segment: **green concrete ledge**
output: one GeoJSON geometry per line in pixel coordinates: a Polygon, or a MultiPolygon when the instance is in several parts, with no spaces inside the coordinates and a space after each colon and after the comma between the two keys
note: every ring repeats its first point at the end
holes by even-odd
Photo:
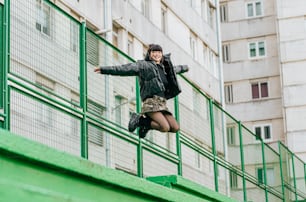
{"type": "Polygon", "coordinates": [[[178,190],[182,192],[203,198],[209,201],[222,202],[235,202],[237,201],[233,199],[219,193],[211,190],[205,187],[195,183],[180,176],[172,175],[168,176],[164,176],[148,177],[147,180],[154,182],[173,189],[178,190]]]}
{"type": "MultiPolygon", "coordinates": [[[[1,200],[5,201],[58,202],[65,201],[76,202],[112,201],[110,202],[123,201],[182,201],[186,202],[201,201],[210,201],[202,194],[191,194],[184,191],[163,186],[147,180],[113,169],[104,167],[82,158],[71,155],[32,141],[4,130],[0,129],[0,192],[1,200]]],[[[201,189],[192,188],[201,192],[201,189]]],[[[178,178],[181,182],[184,179],[178,178]]]]}

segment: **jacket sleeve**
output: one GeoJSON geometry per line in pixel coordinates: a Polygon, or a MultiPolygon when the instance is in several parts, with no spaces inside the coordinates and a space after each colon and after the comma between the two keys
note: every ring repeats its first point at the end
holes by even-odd
{"type": "Polygon", "coordinates": [[[176,65],[178,66],[174,66],[174,70],[176,73],[177,74],[183,73],[188,71],[189,69],[190,68],[186,65],[176,65]]]}
{"type": "Polygon", "coordinates": [[[105,74],[121,76],[137,76],[139,75],[140,67],[139,68],[140,64],[138,63],[128,63],[128,64],[112,66],[100,66],[100,70],[101,74],[105,74]]]}

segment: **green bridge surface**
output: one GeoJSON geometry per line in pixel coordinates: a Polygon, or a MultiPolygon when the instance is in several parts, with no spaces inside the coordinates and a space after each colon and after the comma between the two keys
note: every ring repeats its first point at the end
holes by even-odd
{"type": "Polygon", "coordinates": [[[65,153],[35,142],[1,129],[0,134],[0,201],[5,202],[81,202],[108,201],[112,202],[121,201],[119,202],[130,201],[134,202],[141,201],[182,201],[186,202],[201,201],[236,201],[232,199],[194,183],[179,176],[158,176],[150,177],[146,179],[137,177],[114,169],[104,167],[84,159],[65,153]]]}

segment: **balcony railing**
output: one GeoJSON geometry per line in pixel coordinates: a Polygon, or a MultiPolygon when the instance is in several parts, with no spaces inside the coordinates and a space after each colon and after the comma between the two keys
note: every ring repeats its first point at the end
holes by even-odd
{"type": "Polygon", "coordinates": [[[180,175],[197,183],[241,201],[298,201],[306,198],[305,175],[306,165],[302,161],[282,144],[268,145],[261,140],[257,140],[254,134],[209,97],[188,78],[180,74],[179,79],[183,92],[168,103],[180,124],[181,131],[175,134],[150,131],[146,139],[139,139],[137,135],[128,132],[126,128],[131,112],[140,110],[140,101],[138,81],[136,77],[123,77],[107,76],[94,73],[94,67],[98,65],[114,65],[134,62],[133,59],[93,32],[87,27],[85,22],[80,22],[47,0],[6,1],[1,11],[0,45],[4,46],[1,55],[1,84],[0,123],[1,127],[40,143],[74,155],[82,157],[101,165],[120,170],[142,177],[168,175],[180,175]]]}

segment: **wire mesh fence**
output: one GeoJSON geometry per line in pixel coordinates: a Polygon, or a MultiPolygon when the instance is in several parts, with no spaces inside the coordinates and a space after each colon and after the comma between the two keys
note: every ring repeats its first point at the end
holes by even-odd
{"type": "MultiPolygon", "coordinates": [[[[77,156],[81,156],[96,163],[142,177],[177,174],[211,189],[227,195],[239,201],[292,201],[305,199],[305,164],[281,144],[270,147],[260,138],[222,109],[219,104],[209,98],[189,80],[184,77],[177,77],[183,90],[179,97],[168,101],[169,110],[178,118],[181,130],[178,134],[150,131],[145,140],[139,140],[135,133],[130,133],[126,130],[131,113],[137,111],[140,100],[137,96],[137,85],[135,77],[122,77],[97,74],[93,70],[98,67],[126,64],[134,61],[88,28],[48,1],[42,0],[28,0],[26,1],[11,1],[10,24],[10,67],[8,77],[9,92],[4,92],[4,81],[1,82],[3,93],[7,93],[9,100],[9,113],[7,118],[3,115],[3,123],[8,120],[10,131],[54,148],[77,156]]],[[[2,128],[6,124],[0,124],[2,128]]]]}

